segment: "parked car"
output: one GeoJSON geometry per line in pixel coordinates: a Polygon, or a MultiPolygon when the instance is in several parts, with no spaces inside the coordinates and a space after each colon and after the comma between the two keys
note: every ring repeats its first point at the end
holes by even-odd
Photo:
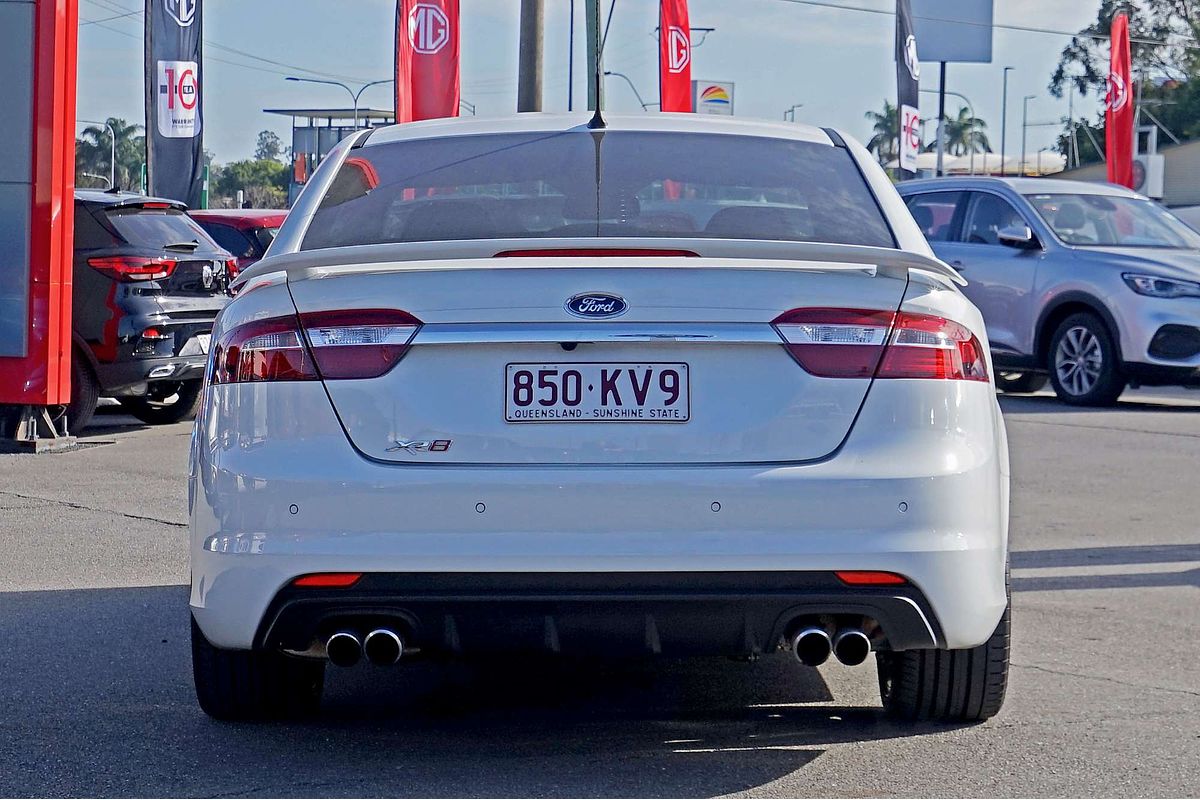
{"type": "Polygon", "coordinates": [[[192,210],[190,214],[210,236],[219,245],[234,255],[236,262],[229,277],[234,278],[238,272],[245,270],[263,257],[287,215],[287,210],[245,209],[207,209],[203,210],[192,210]]]}
{"type": "Polygon", "coordinates": [[[127,412],[150,424],[175,422],[193,416],[199,397],[213,321],[228,299],[227,269],[233,257],[218,246],[185,212],[186,206],[174,201],[123,192],[77,190],[75,196],[73,303],[72,398],[67,410],[68,430],[80,431],[92,417],[100,397],[114,397],[127,412]]]}
{"type": "Polygon", "coordinates": [[[1049,379],[1060,400],[1077,405],[1111,405],[1128,385],[1200,385],[1200,234],[1148,199],[1118,186],[1062,180],[976,177],[921,180],[902,183],[898,189],[936,254],[962,273],[969,282],[963,291],[984,314],[1000,389],[1018,392],[1037,391],[1049,379]]]}
{"type": "Polygon", "coordinates": [[[316,171],[264,260],[240,275],[215,327],[208,385],[193,433],[191,484],[191,606],[194,680],[201,708],[219,719],[275,716],[317,708],[326,667],[445,656],[562,653],[760,656],[789,651],[804,664],[863,664],[874,651],[884,707],[900,717],[971,721],[993,716],[1003,702],[1008,666],[1008,451],[980,314],[956,288],[957,275],[935,257],[881,168],[860,144],[831,129],[670,114],[610,117],[601,128],[574,114],[432,121],[364,131],[341,142],[316,171]]]}

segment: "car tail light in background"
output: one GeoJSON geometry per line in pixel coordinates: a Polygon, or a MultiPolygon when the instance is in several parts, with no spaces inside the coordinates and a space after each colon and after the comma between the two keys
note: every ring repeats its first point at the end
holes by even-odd
{"type": "Polygon", "coordinates": [[[87,260],[88,265],[113,279],[124,282],[144,280],[155,280],[169,277],[177,266],[177,261],[169,259],[123,256],[108,256],[106,257],[92,257],[87,260]]]}
{"type": "Polygon", "coordinates": [[[213,383],[331,379],[362,379],[378,377],[389,371],[403,356],[421,324],[415,317],[403,311],[372,309],[314,312],[298,316],[290,315],[249,322],[226,333],[214,349],[213,383]]]}
{"type": "Polygon", "coordinates": [[[240,260],[236,258],[224,260],[226,277],[230,282],[237,277],[241,270],[240,264],[240,260]]]}
{"type": "Polygon", "coordinates": [[[985,357],[980,342],[967,328],[959,323],[936,316],[907,312],[830,308],[802,308],[785,312],[772,322],[796,362],[810,373],[821,377],[844,378],[908,378],[988,381],[985,357]]]}

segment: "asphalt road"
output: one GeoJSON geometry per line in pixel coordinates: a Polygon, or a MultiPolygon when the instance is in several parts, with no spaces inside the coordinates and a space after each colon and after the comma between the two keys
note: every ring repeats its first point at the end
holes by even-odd
{"type": "Polygon", "coordinates": [[[282,725],[219,725],[203,716],[193,701],[187,638],[185,480],[188,427],[144,428],[123,415],[101,414],[86,436],[116,443],[53,456],[0,456],[0,795],[287,796],[303,795],[536,796],[886,795],[1197,796],[1200,784],[1200,394],[1138,392],[1110,411],[1070,410],[1047,398],[1003,398],[1013,452],[1014,652],[1008,703],[997,719],[971,727],[899,726],[880,714],[873,665],[805,669],[780,656],[749,665],[723,661],[667,661],[633,664],[512,663],[439,672],[420,665],[385,671],[364,667],[330,673],[324,715],[310,723],[282,725]]]}

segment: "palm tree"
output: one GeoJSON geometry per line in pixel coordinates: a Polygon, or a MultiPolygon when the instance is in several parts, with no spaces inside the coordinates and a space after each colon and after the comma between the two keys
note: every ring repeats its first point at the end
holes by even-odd
{"type": "MultiPolygon", "coordinates": [[[[115,134],[116,162],[115,169],[117,185],[124,188],[133,188],[140,180],[142,165],[145,161],[145,137],[141,134],[142,126],[119,118],[107,118],[107,124],[115,134]]],[[[112,148],[109,129],[103,126],[96,125],[85,128],[76,141],[76,182],[84,185],[93,184],[94,180],[86,175],[109,176],[112,148]]]]}
{"type": "Polygon", "coordinates": [[[981,119],[971,116],[967,108],[963,107],[959,111],[956,117],[947,117],[944,125],[946,146],[946,150],[953,155],[959,156],[975,152],[991,152],[990,143],[984,131],[987,127],[986,123],[981,119]]]}
{"type": "Polygon", "coordinates": [[[873,135],[867,144],[867,149],[875,154],[881,164],[886,164],[897,158],[900,129],[898,108],[885,99],[882,112],[869,111],[865,115],[866,119],[873,123],[873,135]]]}

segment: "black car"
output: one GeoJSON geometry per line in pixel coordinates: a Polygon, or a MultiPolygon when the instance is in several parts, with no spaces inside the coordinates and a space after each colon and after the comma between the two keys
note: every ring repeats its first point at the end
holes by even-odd
{"type": "Polygon", "coordinates": [[[115,397],[127,412],[150,424],[177,422],[193,415],[198,401],[214,318],[229,298],[227,274],[232,257],[186,214],[186,206],[175,201],[122,192],[77,190],[75,194],[72,396],[67,412],[69,431],[80,431],[92,417],[100,397],[115,397]]]}

